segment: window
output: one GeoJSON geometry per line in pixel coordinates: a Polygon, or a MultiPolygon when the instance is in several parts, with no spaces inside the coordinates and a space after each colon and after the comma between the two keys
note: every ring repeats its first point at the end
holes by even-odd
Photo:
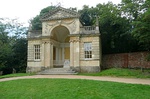
{"type": "Polygon", "coordinates": [[[40,58],[40,45],[34,45],[34,58],[35,60],[39,60],[40,58]]]}
{"type": "Polygon", "coordinates": [[[92,58],[92,43],[84,43],[84,55],[85,59],[88,59],[92,58]]]}

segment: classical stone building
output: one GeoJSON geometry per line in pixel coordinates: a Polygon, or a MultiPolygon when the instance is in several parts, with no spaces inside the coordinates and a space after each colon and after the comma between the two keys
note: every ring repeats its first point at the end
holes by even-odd
{"type": "Polygon", "coordinates": [[[97,21],[94,26],[83,26],[80,21],[79,19],[79,15],[77,12],[67,9],[60,7],[57,8],[51,11],[41,18],[42,24],[42,30],[40,31],[34,31],[30,30],[28,33],[28,53],[27,68],[27,72],[37,72],[42,71],[47,69],[58,68],[68,68],[78,72],[99,72],[100,70],[101,60],[100,35],[98,23],[97,21]]]}

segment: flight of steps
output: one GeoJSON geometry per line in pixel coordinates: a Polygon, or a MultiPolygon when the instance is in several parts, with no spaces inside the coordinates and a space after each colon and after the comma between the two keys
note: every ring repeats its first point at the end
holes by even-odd
{"type": "Polygon", "coordinates": [[[76,74],[78,73],[69,68],[50,68],[52,69],[48,69],[37,73],[37,74],[46,75],[71,75],[76,74]]]}

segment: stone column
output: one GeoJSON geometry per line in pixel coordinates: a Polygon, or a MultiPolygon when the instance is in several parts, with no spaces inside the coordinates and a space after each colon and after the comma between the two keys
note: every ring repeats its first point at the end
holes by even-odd
{"type": "Polygon", "coordinates": [[[62,58],[61,49],[62,48],[58,48],[58,53],[59,51],[58,58],[60,60],[62,60],[61,56],[62,58]]]}
{"type": "Polygon", "coordinates": [[[64,53],[65,55],[64,51],[64,47],[62,47],[62,59],[64,62],[64,53]]]}
{"type": "Polygon", "coordinates": [[[80,55],[79,50],[80,46],[79,45],[79,40],[75,40],[74,45],[74,67],[77,68],[78,68],[80,64],[79,63],[79,58],[80,60],[79,53],[80,55]]]}
{"type": "Polygon", "coordinates": [[[60,60],[59,59],[58,55],[59,57],[59,55],[58,51],[59,53],[57,46],[56,49],[56,61],[60,60]]]}
{"type": "Polygon", "coordinates": [[[70,42],[70,67],[73,68],[74,66],[74,45],[72,39],[70,42]]]}
{"type": "Polygon", "coordinates": [[[50,46],[50,68],[53,68],[53,43],[51,41],[50,46]]]}
{"type": "Polygon", "coordinates": [[[48,40],[45,44],[45,66],[46,68],[50,68],[50,42],[48,40]]]}

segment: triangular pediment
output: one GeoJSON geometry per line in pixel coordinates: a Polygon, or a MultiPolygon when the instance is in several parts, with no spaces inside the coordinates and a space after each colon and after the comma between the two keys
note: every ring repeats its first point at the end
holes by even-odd
{"type": "Polygon", "coordinates": [[[56,20],[59,19],[74,18],[79,17],[79,14],[77,12],[67,9],[60,7],[57,8],[51,11],[41,18],[41,21],[56,20]]]}

